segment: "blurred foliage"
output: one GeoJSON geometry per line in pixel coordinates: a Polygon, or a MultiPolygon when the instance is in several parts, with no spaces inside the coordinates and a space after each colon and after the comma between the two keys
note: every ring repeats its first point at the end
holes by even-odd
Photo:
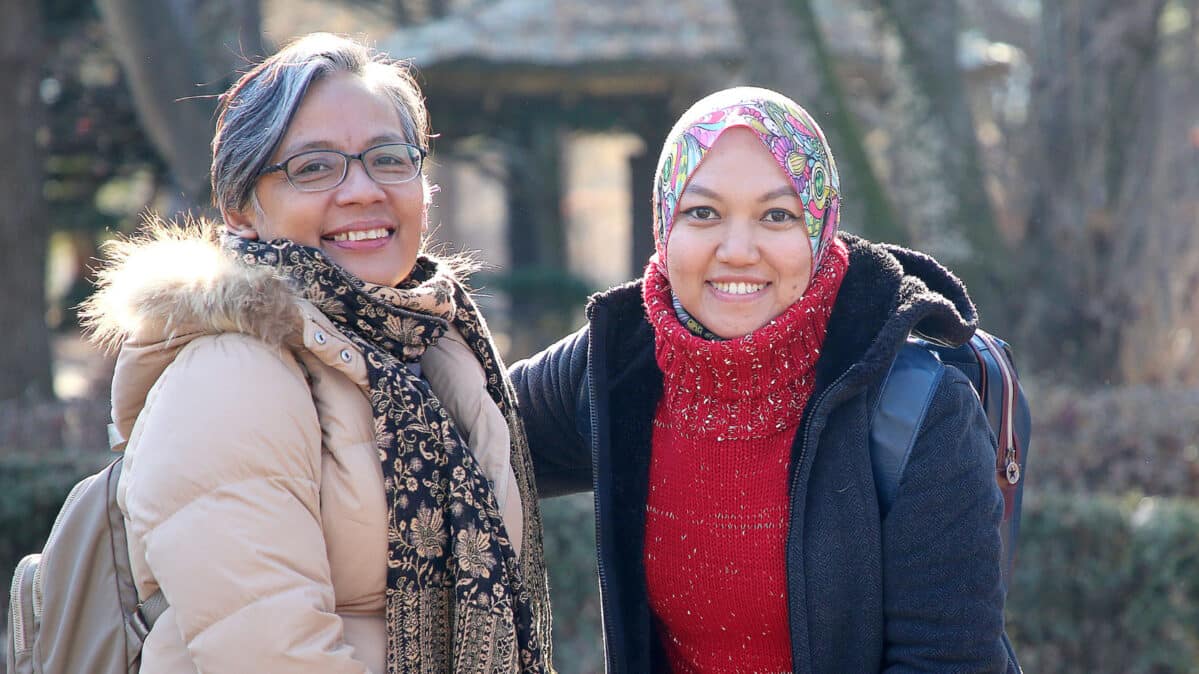
{"type": "Polygon", "coordinates": [[[52,457],[58,452],[85,453],[103,450],[107,447],[106,426],[109,420],[110,410],[107,400],[76,398],[71,400],[46,402],[6,401],[0,402],[0,459],[12,455],[34,457],[41,455],[52,457]]]}
{"type": "Polygon", "coordinates": [[[97,232],[113,227],[146,205],[153,196],[153,185],[166,168],[145,136],[119,66],[108,45],[92,2],[58,0],[44,3],[55,14],[48,19],[47,51],[40,94],[47,113],[40,133],[45,153],[45,182],[43,190],[52,228],[97,232]],[[110,190],[107,200],[100,197],[106,186],[110,190]],[[138,183],[148,180],[151,184],[138,189],[138,183]]]}
{"type": "Polygon", "coordinates": [[[51,327],[71,327],[76,323],[73,309],[92,291],[90,268],[98,240],[109,230],[130,228],[136,214],[152,202],[166,168],[143,131],[123,74],[109,46],[92,0],[43,0],[46,31],[39,92],[44,111],[37,137],[43,151],[43,197],[49,229],[69,234],[74,262],[69,285],[55,298],[49,312],[51,327]]]}
{"type": "Polygon", "coordinates": [[[1007,627],[1024,670],[1030,672],[1082,672],[1121,674],[1199,673],[1199,502],[1186,500],[1118,498],[1103,496],[1054,495],[1030,500],[1025,506],[1013,589],[1009,594],[1007,627]]]}
{"type": "Polygon", "coordinates": [[[93,0],[41,0],[43,19],[49,27],[60,26],[70,29],[75,22],[87,18],[95,18],[96,12],[93,0]]]}
{"type": "Polygon", "coordinates": [[[475,288],[494,289],[510,298],[511,305],[507,313],[508,334],[510,342],[506,351],[510,362],[529,356],[553,341],[575,330],[581,323],[582,310],[593,287],[582,278],[565,269],[540,265],[521,267],[502,273],[480,273],[471,281],[475,288]]]}
{"type": "Polygon", "coordinates": [[[1029,397],[1036,402],[1036,414],[1028,462],[1028,490],[1037,493],[1078,492],[1135,493],[1140,495],[1182,497],[1199,500],[1199,390],[1137,386],[1109,388],[1087,393],[1074,389],[1029,389],[1029,397]]]}
{"type": "Polygon", "coordinates": [[[595,525],[593,515],[593,496],[588,493],[542,500],[546,564],[549,572],[550,593],[554,617],[553,630],[554,663],[560,674],[580,674],[603,671],[604,667],[595,552],[595,525]]]}
{"type": "Polygon", "coordinates": [[[559,268],[543,267],[525,267],[502,273],[479,274],[478,285],[492,287],[512,297],[533,298],[544,310],[560,313],[569,312],[580,307],[594,289],[581,277],[559,268]]]}

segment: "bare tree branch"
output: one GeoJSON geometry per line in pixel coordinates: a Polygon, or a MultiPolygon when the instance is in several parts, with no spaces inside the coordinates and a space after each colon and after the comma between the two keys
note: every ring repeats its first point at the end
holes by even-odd
{"type": "Polygon", "coordinates": [[[772,0],[745,0],[733,3],[746,43],[753,46],[748,50],[748,76],[753,83],[775,89],[794,98],[819,120],[833,148],[847,201],[842,210],[843,223],[846,228],[880,240],[904,243],[908,238],[908,231],[895,216],[886,192],[876,174],[863,145],[862,134],[847,103],[837,72],[810,0],[793,0],[783,3],[772,0]]]}
{"type": "Polygon", "coordinates": [[[966,281],[984,316],[991,310],[998,310],[1004,276],[1000,253],[1005,247],[997,228],[981,168],[975,126],[958,63],[960,20],[956,2],[937,0],[877,0],[903,45],[894,105],[901,128],[897,144],[896,181],[903,208],[914,220],[919,246],[937,251],[966,281]]]}
{"type": "Polygon", "coordinates": [[[1038,151],[1028,161],[1034,191],[1027,249],[1038,253],[1028,259],[1027,283],[1045,294],[1026,311],[1028,330],[1051,336],[1058,358],[1075,358],[1080,369],[1095,378],[1132,380],[1163,369],[1140,358],[1147,354],[1164,354],[1169,330],[1159,329],[1183,308],[1175,299],[1166,307],[1156,302],[1175,295],[1170,278],[1162,278],[1158,270],[1171,269],[1173,275],[1185,274],[1184,251],[1172,248],[1177,242],[1157,230],[1163,225],[1146,220],[1171,217],[1151,199],[1158,170],[1162,112],[1158,56],[1160,38],[1158,23],[1166,0],[1131,3],[1115,0],[1045,0],[1043,4],[1043,36],[1034,88],[1034,120],[1038,151]],[[1135,335],[1138,342],[1132,350],[1125,347],[1135,335]],[[1131,367],[1129,357],[1141,359],[1131,367]]]}

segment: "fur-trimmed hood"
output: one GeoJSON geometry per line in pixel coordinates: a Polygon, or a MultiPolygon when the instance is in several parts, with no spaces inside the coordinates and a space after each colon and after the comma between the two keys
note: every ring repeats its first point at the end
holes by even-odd
{"type": "Polygon", "coordinates": [[[93,341],[105,349],[116,350],[126,343],[144,345],[159,342],[167,343],[189,335],[240,332],[280,345],[294,336],[302,321],[297,304],[302,301],[286,281],[268,269],[241,264],[218,243],[218,224],[202,221],[179,226],[156,219],[134,237],[122,238],[105,245],[106,263],[98,275],[97,290],[83,305],[82,317],[93,341]]]}
{"type": "MultiPolygon", "coordinates": [[[[98,275],[97,290],[81,307],[81,317],[93,343],[118,354],[111,387],[113,424],[121,438],[129,438],[151,388],[184,347],[200,337],[225,333],[244,333],[275,347],[300,346],[316,326],[331,336],[341,334],[312,304],[298,295],[287,281],[267,268],[243,265],[219,245],[218,224],[202,221],[176,224],[154,219],[139,234],[110,242],[105,248],[106,261],[98,275]]],[[[341,348],[351,347],[347,339],[330,340],[341,348]]],[[[352,378],[365,380],[365,373],[347,372],[352,378]]]]}

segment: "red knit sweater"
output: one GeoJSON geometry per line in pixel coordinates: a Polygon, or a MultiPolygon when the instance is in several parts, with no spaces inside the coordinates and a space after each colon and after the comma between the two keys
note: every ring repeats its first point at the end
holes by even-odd
{"type": "Polygon", "coordinates": [[[644,297],[655,335],[657,361],[664,374],[664,392],[655,414],[646,520],[644,559],[650,603],[675,674],[741,672],[791,672],[784,548],[787,529],[789,459],[792,443],[814,384],[814,370],[834,300],[848,263],[846,247],[839,240],[829,249],[813,282],[802,298],[769,324],[738,340],[706,341],[685,330],[675,315],[668,282],[653,265],[647,270],[644,297]]]}

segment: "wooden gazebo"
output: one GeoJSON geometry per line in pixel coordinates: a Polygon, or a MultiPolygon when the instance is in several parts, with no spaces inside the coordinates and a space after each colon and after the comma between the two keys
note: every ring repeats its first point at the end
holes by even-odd
{"type": "Polygon", "coordinates": [[[506,157],[509,249],[512,268],[555,267],[565,260],[561,202],[560,138],[570,130],[623,130],[640,136],[648,150],[631,160],[634,244],[628,254],[641,265],[650,252],[649,193],[657,150],[675,116],[693,99],[725,83],[739,64],[741,40],[733,13],[725,0],[682,0],[666,3],[645,3],[633,0],[499,0],[458,11],[448,17],[401,30],[377,45],[395,57],[408,58],[418,67],[436,132],[446,141],[475,136],[487,137],[506,157]]]}

